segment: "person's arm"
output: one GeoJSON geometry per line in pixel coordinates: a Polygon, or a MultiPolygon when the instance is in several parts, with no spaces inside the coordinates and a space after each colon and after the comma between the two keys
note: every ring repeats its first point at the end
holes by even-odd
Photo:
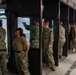
{"type": "Polygon", "coordinates": [[[25,43],[26,49],[26,53],[28,53],[30,46],[28,43],[28,42],[25,43]]]}
{"type": "Polygon", "coordinates": [[[22,22],[25,28],[25,29],[30,30],[30,25],[28,25],[24,22],[22,22]]]}
{"type": "Polygon", "coordinates": [[[30,46],[25,37],[22,36],[22,40],[24,45],[25,45],[26,49],[25,52],[28,53],[30,46]]]}
{"type": "Polygon", "coordinates": [[[53,30],[51,28],[49,38],[49,47],[51,47],[53,43],[54,39],[53,30]]]}
{"type": "Polygon", "coordinates": [[[62,38],[63,32],[62,33],[63,28],[61,27],[59,27],[59,38],[62,38]]]}
{"type": "Polygon", "coordinates": [[[65,29],[66,28],[62,27],[60,33],[60,38],[63,39],[64,39],[65,35],[65,29]]]}
{"type": "Polygon", "coordinates": [[[2,33],[4,34],[2,35],[1,36],[2,41],[4,41],[6,36],[6,30],[4,28],[2,33]]]}

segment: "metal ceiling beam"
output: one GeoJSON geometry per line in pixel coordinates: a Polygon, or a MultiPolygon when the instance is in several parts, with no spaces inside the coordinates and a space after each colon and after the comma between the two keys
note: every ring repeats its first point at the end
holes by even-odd
{"type": "Polygon", "coordinates": [[[70,7],[74,9],[76,9],[76,4],[71,0],[59,0],[70,7]]]}

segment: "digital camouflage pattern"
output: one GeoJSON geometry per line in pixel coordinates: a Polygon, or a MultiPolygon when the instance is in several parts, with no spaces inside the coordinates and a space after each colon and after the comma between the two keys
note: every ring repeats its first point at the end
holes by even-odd
{"type": "Polygon", "coordinates": [[[28,53],[24,54],[21,53],[21,51],[27,51],[25,50],[26,48],[25,43],[27,42],[26,38],[23,36],[18,36],[20,37],[15,37],[15,39],[13,41],[13,47],[15,51],[15,57],[16,65],[19,75],[30,75],[30,73],[28,69],[29,65],[28,60],[28,53]]]}
{"type": "Polygon", "coordinates": [[[72,39],[70,43],[70,47],[71,49],[75,48],[76,50],[76,38],[72,39]]]}
{"type": "Polygon", "coordinates": [[[5,41],[6,33],[5,29],[0,27],[0,49],[6,49],[6,45],[5,41]]]}
{"type": "Polygon", "coordinates": [[[4,28],[0,27],[0,64],[2,72],[2,75],[8,75],[8,73],[5,62],[6,61],[6,57],[7,57],[6,51],[2,51],[5,50],[6,50],[6,43],[5,42],[6,32],[4,28]]]}
{"type": "Polygon", "coordinates": [[[59,55],[62,56],[63,50],[63,46],[66,40],[65,35],[65,28],[63,26],[59,26],[59,44],[58,45],[59,49],[58,47],[59,51],[59,55]]]}
{"type": "Polygon", "coordinates": [[[25,25],[25,28],[28,30],[30,30],[30,47],[33,48],[39,48],[39,23],[36,23],[36,25],[25,25]]]}
{"type": "Polygon", "coordinates": [[[54,39],[53,32],[51,28],[43,28],[43,39],[42,37],[43,41],[43,51],[46,63],[51,67],[54,65],[55,65],[53,54],[53,43],[54,39]],[[51,47],[49,49],[48,46],[51,45],[51,47]]]}
{"type": "Polygon", "coordinates": [[[75,48],[76,50],[76,26],[75,24],[72,28],[72,39],[70,43],[70,47],[71,49],[75,48]]]}
{"type": "Polygon", "coordinates": [[[19,75],[30,75],[30,73],[28,69],[29,66],[28,61],[28,54],[25,54],[25,55],[21,53],[15,53],[16,66],[17,66],[18,71],[19,75]]]}

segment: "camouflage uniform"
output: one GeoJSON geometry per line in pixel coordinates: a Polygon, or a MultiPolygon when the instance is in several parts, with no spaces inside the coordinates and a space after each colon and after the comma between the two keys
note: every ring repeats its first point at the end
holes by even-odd
{"type": "Polygon", "coordinates": [[[40,56],[39,43],[39,23],[37,23],[33,25],[24,25],[25,29],[26,29],[30,31],[30,44],[29,57],[29,67],[31,74],[32,75],[40,75],[40,66],[38,66],[40,63],[40,56]]]}
{"type": "Polygon", "coordinates": [[[33,48],[37,48],[38,50],[39,46],[39,23],[36,23],[36,25],[25,25],[25,28],[28,30],[30,30],[30,47],[33,48]]]}
{"type": "Polygon", "coordinates": [[[24,42],[25,44],[27,41],[25,37],[23,36],[18,36],[20,37],[16,37],[13,42],[13,47],[16,52],[15,53],[15,59],[17,68],[19,75],[30,75],[30,73],[28,69],[29,66],[28,61],[28,54],[23,54],[19,51],[22,51],[26,49],[24,42]]]}
{"type": "Polygon", "coordinates": [[[72,39],[70,43],[70,47],[71,49],[75,48],[76,50],[76,26],[73,26],[72,29],[72,39]]]}
{"type": "Polygon", "coordinates": [[[5,40],[6,32],[4,28],[0,27],[0,64],[2,72],[2,75],[8,75],[8,73],[5,62],[6,60],[6,45],[5,40]]]}
{"type": "Polygon", "coordinates": [[[53,54],[53,43],[54,39],[53,32],[51,28],[43,28],[43,51],[45,60],[48,66],[49,65],[51,67],[55,65],[53,54]],[[51,47],[49,49],[48,46],[51,45],[51,47]]]}
{"type": "Polygon", "coordinates": [[[65,30],[63,26],[59,26],[59,43],[58,48],[59,46],[58,50],[59,48],[59,56],[62,56],[63,50],[63,46],[66,40],[65,37],[65,30]]]}

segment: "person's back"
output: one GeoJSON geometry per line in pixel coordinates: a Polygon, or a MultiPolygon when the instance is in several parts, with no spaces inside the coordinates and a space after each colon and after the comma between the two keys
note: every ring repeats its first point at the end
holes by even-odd
{"type": "Polygon", "coordinates": [[[72,38],[70,44],[70,48],[74,54],[75,51],[76,53],[76,25],[75,23],[72,27],[72,33],[71,31],[72,38]]]}
{"type": "Polygon", "coordinates": [[[34,26],[33,24],[31,27],[31,33],[30,37],[31,35],[30,40],[30,46],[33,48],[39,48],[39,26],[37,25],[34,26]]]}
{"type": "Polygon", "coordinates": [[[53,32],[51,28],[49,28],[49,24],[50,23],[46,22],[44,24],[43,32],[43,36],[42,41],[43,39],[42,43],[43,41],[43,47],[42,45],[43,49],[43,53],[46,63],[50,68],[51,66],[51,68],[54,72],[56,69],[54,58],[53,53],[53,45],[54,37],[53,32]]]}
{"type": "Polygon", "coordinates": [[[32,25],[31,28],[31,40],[32,38],[35,39],[39,39],[39,26],[37,25],[32,25]]]}
{"type": "Polygon", "coordinates": [[[30,48],[28,56],[29,54],[29,67],[31,74],[32,75],[40,75],[40,65],[39,67],[40,61],[40,54],[39,41],[39,23],[34,20],[34,23],[31,25],[27,25],[24,21],[23,24],[25,28],[26,29],[30,31],[30,48]],[[32,66],[33,64],[33,68],[32,66]],[[35,71],[35,72],[34,73],[34,71],[35,71]]]}
{"type": "Polygon", "coordinates": [[[65,41],[65,30],[63,26],[60,26],[59,29],[59,38],[61,41],[65,41]]]}
{"type": "Polygon", "coordinates": [[[28,30],[30,30],[30,47],[33,48],[37,48],[38,50],[39,46],[39,23],[37,23],[33,25],[26,25],[26,23],[23,23],[25,28],[28,30]]]}
{"type": "Polygon", "coordinates": [[[63,50],[63,45],[64,45],[66,40],[65,35],[65,27],[64,29],[63,24],[64,23],[60,22],[59,27],[59,43],[58,41],[59,45],[58,43],[59,55],[60,60],[62,58],[63,50]]]}

